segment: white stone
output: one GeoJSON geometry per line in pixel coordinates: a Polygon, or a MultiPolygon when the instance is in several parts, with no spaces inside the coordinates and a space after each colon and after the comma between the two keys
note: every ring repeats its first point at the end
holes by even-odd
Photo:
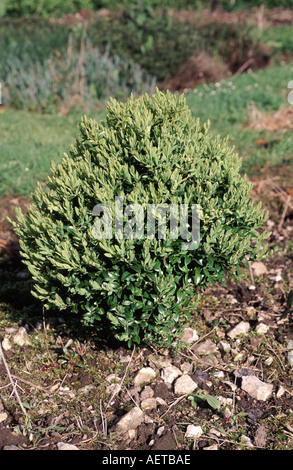
{"type": "Polygon", "coordinates": [[[191,344],[199,339],[197,332],[194,329],[190,328],[185,328],[183,334],[181,338],[181,341],[191,344]]]}
{"type": "Polygon", "coordinates": [[[250,328],[250,326],[249,322],[242,321],[239,323],[228,332],[227,334],[231,339],[235,339],[238,336],[242,334],[247,334],[250,328]]]}
{"type": "Polygon", "coordinates": [[[231,351],[231,347],[229,343],[225,341],[220,341],[219,346],[220,350],[224,353],[226,354],[230,352],[231,351]]]}
{"type": "Polygon", "coordinates": [[[268,332],[269,328],[269,326],[263,323],[259,323],[256,327],[255,331],[257,332],[255,333],[262,335],[262,334],[266,334],[268,332]]]}
{"type": "Polygon", "coordinates": [[[246,447],[253,448],[254,448],[254,446],[251,441],[249,437],[244,435],[241,435],[241,439],[243,443],[246,447]]]}
{"type": "Polygon", "coordinates": [[[198,439],[202,436],[203,432],[201,426],[189,425],[188,424],[187,429],[185,434],[185,438],[190,439],[198,439]]]}
{"type": "Polygon", "coordinates": [[[167,406],[167,402],[163,399],[160,397],[156,397],[156,400],[159,405],[163,406],[167,406]]]}
{"type": "Polygon", "coordinates": [[[130,441],[136,439],[137,435],[137,430],[135,429],[131,429],[129,430],[128,430],[125,436],[126,440],[130,441]]]}
{"type": "Polygon", "coordinates": [[[261,274],[266,274],[269,272],[264,264],[265,263],[259,262],[253,262],[251,265],[251,266],[253,270],[255,275],[258,276],[263,275],[261,274]]]}
{"type": "Polygon", "coordinates": [[[162,378],[164,382],[171,385],[178,376],[182,375],[182,372],[176,366],[170,365],[162,370],[161,375],[162,378]]]}
{"type": "Polygon", "coordinates": [[[148,398],[152,398],[154,395],[154,391],[151,387],[147,385],[147,387],[146,385],[140,395],[141,400],[143,400],[148,398]]]}
{"type": "Polygon", "coordinates": [[[183,375],[175,380],[174,391],[176,395],[179,395],[190,394],[197,388],[197,384],[193,381],[191,377],[187,375],[183,375]]]}
{"type": "Polygon", "coordinates": [[[153,397],[151,398],[147,398],[143,400],[140,404],[141,408],[143,411],[147,411],[151,410],[156,409],[157,405],[157,401],[155,397],[154,399],[153,397]]]}
{"type": "Polygon", "coordinates": [[[146,368],[142,368],[136,375],[134,379],[134,384],[137,385],[141,385],[146,383],[150,383],[156,376],[156,372],[150,367],[144,367],[146,368]]]}
{"type": "Polygon", "coordinates": [[[12,348],[12,344],[11,343],[7,337],[5,337],[2,342],[2,347],[4,351],[7,351],[11,349],[12,348]]]}
{"type": "Polygon", "coordinates": [[[207,355],[217,352],[218,348],[216,344],[214,343],[209,339],[206,340],[201,342],[192,347],[192,351],[193,351],[198,354],[207,355]]]}
{"type": "Polygon", "coordinates": [[[285,394],[286,390],[283,386],[280,386],[278,389],[277,394],[276,392],[276,397],[279,398],[280,398],[285,394]]]}
{"type": "Polygon", "coordinates": [[[272,384],[268,384],[260,380],[255,376],[249,375],[251,376],[246,376],[242,377],[242,381],[241,386],[242,390],[246,391],[251,397],[257,400],[262,401],[266,401],[272,394],[273,390],[273,386],[272,384]]]}
{"type": "Polygon", "coordinates": [[[192,364],[188,362],[184,362],[184,363],[180,365],[180,368],[183,373],[183,374],[187,374],[191,372],[193,367],[193,365],[192,364]]]}
{"type": "Polygon", "coordinates": [[[163,433],[165,429],[165,426],[162,426],[158,428],[157,432],[157,436],[159,436],[160,437],[163,433]]]}
{"type": "Polygon", "coordinates": [[[1,412],[0,415],[0,423],[4,421],[8,418],[8,414],[5,412],[1,412]]]}
{"type": "Polygon", "coordinates": [[[136,406],[123,416],[117,424],[116,429],[118,432],[125,433],[131,429],[135,429],[141,424],[144,422],[144,417],[145,417],[144,413],[140,408],[136,406]]]}
{"type": "Polygon", "coordinates": [[[13,343],[19,346],[22,346],[30,344],[30,342],[29,337],[25,328],[23,327],[21,327],[13,334],[12,339],[13,343]]]}
{"type": "Polygon", "coordinates": [[[269,356],[264,362],[267,366],[271,365],[273,361],[273,357],[271,356],[269,356]]]}
{"type": "Polygon", "coordinates": [[[58,442],[57,445],[57,449],[62,451],[66,451],[79,450],[75,445],[62,442],[58,442]]]}
{"type": "Polygon", "coordinates": [[[5,445],[7,446],[2,446],[4,447],[0,450],[9,451],[17,451],[22,450],[22,449],[14,445],[5,445]]]}

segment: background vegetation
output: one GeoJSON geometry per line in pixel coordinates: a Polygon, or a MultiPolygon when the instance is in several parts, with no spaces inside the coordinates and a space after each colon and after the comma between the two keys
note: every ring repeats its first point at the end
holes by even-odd
{"type": "MultiPolygon", "coordinates": [[[[133,406],[130,394],[137,370],[149,363],[157,372],[156,383],[150,384],[155,394],[166,401],[168,407],[151,411],[153,425],[138,426],[137,437],[128,444],[131,449],[155,449],[148,443],[155,442],[158,448],[187,450],[199,448],[199,444],[185,439],[186,423],[195,423],[203,427],[202,446],[214,445],[216,436],[218,449],[260,448],[280,450],[293,448],[292,369],[288,339],[292,337],[292,280],[293,106],[287,101],[293,78],[292,1],[266,0],[262,2],[238,0],[211,1],[207,10],[208,2],[172,0],[146,0],[142,2],[110,0],[70,2],[64,1],[0,0],[0,78],[3,100],[0,106],[0,336],[9,350],[4,352],[27,414],[23,416],[1,361],[0,379],[1,399],[0,446],[17,443],[31,449],[55,449],[58,442],[73,442],[85,449],[125,449],[125,439],[119,440],[111,432],[118,419],[133,406]],[[50,170],[51,161],[60,162],[64,152],[68,153],[78,134],[78,124],[83,113],[100,121],[105,120],[107,96],[116,96],[123,102],[132,91],[138,95],[157,84],[161,88],[184,93],[192,114],[203,122],[210,120],[212,133],[226,137],[243,158],[241,172],[246,172],[255,185],[251,195],[269,210],[268,228],[273,231],[269,241],[272,253],[262,266],[264,275],[244,268],[240,282],[217,286],[206,291],[201,303],[195,310],[193,298],[189,297],[190,327],[195,328],[200,338],[213,341],[218,349],[226,338],[232,351],[223,350],[216,366],[193,353],[190,347],[166,350],[144,348],[131,352],[120,344],[105,342],[68,316],[42,314],[42,306],[31,296],[32,280],[20,260],[18,241],[6,216],[15,217],[15,208],[21,206],[25,212],[31,200],[30,195],[38,180],[43,186],[50,170]],[[199,373],[199,394],[202,386],[208,397],[225,396],[234,403],[230,414],[223,414],[228,410],[211,410],[206,401],[193,408],[187,398],[181,401],[170,389],[167,395],[162,395],[161,371],[154,361],[157,355],[192,374],[199,373]],[[274,385],[273,396],[267,401],[257,403],[242,390],[231,388],[238,368],[250,369],[264,381],[274,385]],[[250,323],[250,331],[234,341],[226,333],[241,320],[250,323]],[[107,374],[122,380],[120,392],[114,398],[108,392],[107,374]],[[30,345],[17,346],[13,339],[21,324],[29,335],[30,345]],[[257,331],[258,326],[268,327],[268,332],[261,336],[257,331]],[[265,431],[262,441],[255,439],[260,430],[265,431]],[[159,425],[163,434],[158,440],[159,425]],[[112,11],[97,11],[102,7],[112,11]]],[[[132,398],[140,405],[140,398],[136,395],[132,398]]]]}

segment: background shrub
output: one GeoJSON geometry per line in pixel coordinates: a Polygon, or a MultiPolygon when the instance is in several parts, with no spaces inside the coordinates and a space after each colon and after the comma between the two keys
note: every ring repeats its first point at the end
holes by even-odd
{"type": "Polygon", "coordinates": [[[156,79],[143,71],[139,65],[126,58],[122,59],[115,55],[111,55],[107,46],[102,54],[97,47],[86,44],[85,38],[79,39],[72,34],[68,35],[67,49],[64,49],[64,36],[60,42],[60,50],[54,50],[54,43],[46,43],[48,53],[52,47],[52,51],[47,57],[40,46],[40,52],[34,48],[34,41],[22,44],[10,42],[0,56],[0,80],[3,85],[3,102],[19,109],[48,112],[58,109],[64,111],[77,107],[88,109],[98,105],[98,103],[110,97],[124,98],[132,94],[137,95],[145,92],[152,93],[155,89],[156,79]]]}
{"type": "Polygon", "coordinates": [[[242,162],[225,140],[211,135],[207,127],[193,118],[184,98],[157,91],[153,97],[145,95],[137,99],[131,98],[125,103],[109,102],[106,123],[99,123],[85,118],[81,121],[79,138],[60,164],[52,164],[52,171],[45,187],[39,184],[33,195],[33,204],[25,216],[18,210],[18,221],[14,225],[20,241],[23,258],[34,280],[33,294],[41,300],[47,309],[55,309],[79,315],[87,325],[91,325],[99,331],[114,336],[130,345],[142,341],[172,341],[187,318],[190,298],[199,296],[199,289],[210,283],[223,282],[226,274],[233,274],[248,257],[255,259],[266,250],[262,245],[267,234],[259,232],[267,216],[259,205],[255,206],[250,197],[251,184],[238,173],[242,162]],[[124,196],[124,206],[134,203],[140,204],[145,208],[147,204],[188,204],[190,217],[192,203],[201,205],[201,242],[196,250],[182,249],[182,239],[172,239],[168,230],[166,238],[98,239],[93,236],[92,228],[95,220],[92,209],[98,204],[107,204],[114,210],[114,196],[124,196]]]}
{"type": "MultiPolygon", "coordinates": [[[[0,0],[0,14],[4,14],[15,17],[38,15],[46,17],[53,16],[60,16],[71,13],[74,13],[82,9],[93,10],[97,10],[102,8],[118,10],[122,7],[130,8],[134,7],[138,4],[147,7],[162,9],[163,8],[171,8],[176,10],[192,8],[213,8],[217,7],[227,11],[232,11],[260,6],[260,2],[256,0],[211,0],[207,1],[199,0],[143,0],[139,2],[132,0],[125,0],[122,5],[120,0],[22,0],[0,0]]],[[[277,7],[288,8],[292,8],[293,4],[293,0],[263,0],[261,3],[267,8],[273,8],[277,7]]]]}

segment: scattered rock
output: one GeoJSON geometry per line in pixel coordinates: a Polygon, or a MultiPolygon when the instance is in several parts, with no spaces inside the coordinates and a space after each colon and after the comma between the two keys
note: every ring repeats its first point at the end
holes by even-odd
{"type": "Polygon", "coordinates": [[[7,446],[3,446],[1,450],[10,451],[16,451],[23,450],[18,447],[14,445],[5,445],[7,446]]]}
{"type": "Polygon", "coordinates": [[[254,439],[254,443],[256,447],[264,448],[266,446],[267,438],[267,431],[265,426],[264,425],[260,425],[257,429],[255,433],[254,439]]]}
{"type": "Polygon", "coordinates": [[[167,406],[167,404],[165,400],[160,397],[156,397],[156,400],[159,405],[163,406],[167,406]]]}
{"type": "Polygon", "coordinates": [[[269,326],[263,323],[259,323],[256,327],[256,329],[255,330],[257,334],[266,334],[269,330],[269,326]]]}
{"type": "Polygon", "coordinates": [[[254,372],[250,369],[245,368],[242,368],[235,370],[233,373],[234,376],[239,379],[240,378],[246,377],[249,376],[254,376],[254,372]]]}
{"type": "Polygon", "coordinates": [[[278,389],[277,394],[276,392],[276,397],[279,398],[280,398],[285,394],[286,390],[283,386],[280,386],[278,389]]]}
{"type": "Polygon", "coordinates": [[[225,341],[220,341],[219,344],[219,348],[224,354],[228,354],[231,350],[231,347],[229,343],[225,341]]]}
{"type": "Polygon", "coordinates": [[[189,425],[188,424],[187,429],[185,434],[185,438],[188,439],[198,439],[202,436],[203,432],[201,426],[189,425]]]}
{"type": "Polygon", "coordinates": [[[13,334],[12,339],[13,343],[19,346],[29,345],[30,344],[30,340],[27,332],[25,328],[23,327],[21,327],[13,334]]]}
{"type": "Polygon", "coordinates": [[[8,418],[8,414],[5,412],[1,412],[0,415],[0,423],[4,421],[8,418]]]}
{"type": "Polygon", "coordinates": [[[176,395],[179,395],[190,394],[197,388],[197,384],[194,382],[190,376],[184,374],[180,377],[176,379],[174,387],[174,391],[176,395]]]}
{"type": "Polygon", "coordinates": [[[198,340],[199,338],[197,333],[196,330],[195,330],[191,328],[185,328],[185,329],[181,338],[181,341],[186,343],[191,344],[198,340]]]}
{"type": "Polygon", "coordinates": [[[116,430],[121,433],[125,433],[131,429],[136,429],[139,425],[143,423],[144,419],[144,413],[140,408],[136,406],[123,416],[116,425],[116,430]]]}
{"type": "Polygon", "coordinates": [[[170,365],[162,370],[161,375],[162,378],[165,383],[171,385],[174,381],[179,375],[182,375],[182,372],[176,366],[170,365]]]}
{"type": "Polygon", "coordinates": [[[242,334],[247,334],[250,328],[250,326],[249,322],[242,321],[239,323],[228,332],[227,334],[231,339],[235,339],[238,336],[242,334]]]}
{"type": "Polygon", "coordinates": [[[268,384],[260,380],[255,376],[243,376],[242,379],[241,388],[245,391],[253,398],[257,400],[264,401],[266,401],[272,394],[273,390],[273,386],[272,384],[268,384]]]}
{"type": "Polygon", "coordinates": [[[79,450],[75,445],[62,442],[58,442],[57,445],[57,449],[62,451],[66,451],[79,450]]]}
{"type": "Polygon", "coordinates": [[[218,360],[215,354],[209,354],[211,355],[206,355],[201,358],[201,363],[206,367],[212,367],[217,365],[218,364],[218,360]]]}
{"type": "Polygon", "coordinates": [[[166,357],[151,355],[149,358],[149,363],[153,366],[160,369],[165,368],[171,365],[172,362],[170,358],[166,357]]]}
{"type": "Polygon", "coordinates": [[[251,264],[251,268],[253,269],[255,275],[258,276],[269,273],[264,263],[260,262],[254,262],[251,264]]]}
{"type": "Polygon", "coordinates": [[[192,364],[188,362],[184,362],[184,363],[180,365],[180,370],[184,373],[182,374],[187,374],[191,372],[193,368],[193,365],[192,364]]]}
{"type": "Polygon", "coordinates": [[[154,395],[154,390],[149,386],[145,386],[143,391],[141,392],[140,396],[141,400],[144,400],[148,398],[152,398],[154,395]]]}
{"type": "Polygon", "coordinates": [[[142,401],[140,405],[143,411],[147,411],[151,410],[156,409],[157,405],[157,401],[156,398],[147,398],[143,400],[142,401]]]}
{"type": "Polygon", "coordinates": [[[209,339],[206,340],[201,342],[195,345],[191,348],[194,353],[201,355],[209,355],[214,353],[218,351],[218,348],[216,344],[214,343],[209,339]]]}
{"type": "Polygon", "coordinates": [[[165,426],[162,426],[158,428],[157,433],[156,433],[159,438],[163,433],[165,429],[165,426]]]}
{"type": "Polygon", "coordinates": [[[146,367],[139,370],[134,379],[134,384],[136,385],[140,385],[144,384],[149,383],[156,377],[156,373],[155,370],[150,367],[146,367]]]}
{"type": "Polygon", "coordinates": [[[11,349],[12,347],[12,345],[10,341],[7,337],[5,337],[2,342],[2,347],[4,351],[7,351],[11,349]]]}
{"type": "Polygon", "coordinates": [[[244,435],[241,435],[241,439],[243,443],[246,447],[253,448],[254,448],[254,446],[249,437],[244,435]]]}

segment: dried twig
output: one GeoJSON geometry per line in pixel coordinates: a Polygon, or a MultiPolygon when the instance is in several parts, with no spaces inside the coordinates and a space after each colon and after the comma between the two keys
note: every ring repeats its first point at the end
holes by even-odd
{"type": "Polygon", "coordinates": [[[281,218],[281,219],[278,225],[278,230],[280,231],[282,228],[287,212],[290,205],[291,197],[289,194],[288,196],[285,203],[283,212],[281,218]]]}
{"type": "Polygon", "coordinates": [[[102,403],[100,399],[100,412],[102,423],[103,434],[106,438],[107,434],[107,422],[106,418],[104,418],[102,406],[102,403]]]}
{"type": "Polygon", "coordinates": [[[132,361],[135,350],[135,346],[132,352],[130,360],[127,365],[126,370],[122,379],[119,385],[115,391],[113,393],[111,397],[106,406],[106,410],[108,408],[113,399],[120,391],[122,387],[122,385],[125,379],[128,372],[128,370],[132,361]]]}
{"type": "Polygon", "coordinates": [[[9,367],[4,356],[1,344],[0,342],[0,354],[2,358],[3,363],[5,368],[11,385],[15,394],[17,400],[23,413],[27,418],[28,416],[27,412],[25,409],[23,405],[17,390],[16,385],[13,380],[9,367]]]}
{"type": "Polygon", "coordinates": [[[168,412],[169,412],[171,408],[181,401],[181,400],[187,396],[187,394],[185,394],[179,397],[172,403],[171,404],[168,408],[160,417],[161,420],[168,412]]]}

